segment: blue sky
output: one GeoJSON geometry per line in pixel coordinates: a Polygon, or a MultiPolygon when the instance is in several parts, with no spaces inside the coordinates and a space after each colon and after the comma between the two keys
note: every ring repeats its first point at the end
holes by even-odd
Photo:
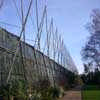
{"type": "MultiPolygon", "coordinates": [[[[59,34],[62,34],[62,36],[64,39],[65,44],[71,55],[80,73],[84,72],[83,71],[83,67],[80,53],[82,46],[84,46],[85,43],[89,34],[85,27],[86,23],[88,23],[90,20],[90,16],[92,9],[96,8],[100,8],[100,0],[47,0],[47,2],[48,8],[47,6],[48,12],[48,19],[52,18],[53,17],[55,25],[58,27],[59,34]]],[[[15,11],[12,4],[11,5],[11,0],[4,5],[8,5],[4,7],[0,13],[0,21],[2,21],[2,20],[6,22],[19,25],[19,21],[16,20],[19,18],[16,18],[15,11]]],[[[10,29],[14,32],[16,32],[20,31],[19,29],[15,30],[10,27],[11,26],[5,26],[10,29]]],[[[28,33],[30,32],[28,29],[28,33]]],[[[41,7],[43,6],[42,4],[41,7]]],[[[32,29],[31,27],[30,30],[32,29]]],[[[30,33],[29,35],[31,36],[30,33]]],[[[9,0],[5,0],[7,1],[9,0]]]]}
{"type": "Polygon", "coordinates": [[[74,61],[79,71],[79,73],[82,73],[83,71],[83,67],[80,53],[81,49],[84,45],[86,41],[88,36],[89,36],[89,32],[87,31],[85,25],[86,27],[86,25],[90,20],[90,16],[92,9],[96,8],[100,8],[100,0],[48,0],[48,10],[49,16],[53,16],[54,18],[54,20],[58,28],[60,33],[63,35],[64,41],[74,61]]]}

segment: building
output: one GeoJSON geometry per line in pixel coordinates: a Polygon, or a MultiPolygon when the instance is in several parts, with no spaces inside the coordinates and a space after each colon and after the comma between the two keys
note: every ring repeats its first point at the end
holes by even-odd
{"type": "Polygon", "coordinates": [[[6,84],[8,76],[9,76],[9,73],[11,70],[10,79],[9,81],[16,79],[24,79],[28,80],[29,83],[33,83],[39,80],[40,79],[49,79],[52,85],[54,83],[59,85],[66,83],[70,72],[71,74],[72,72],[60,65],[53,60],[48,57],[39,51],[37,50],[32,46],[28,44],[23,42],[24,41],[17,42],[19,41],[19,37],[9,32],[4,29],[1,28],[0,31],[0,84],[6,84]],[[14,58],[16,52],[16,56],[15,61],[14,60],[14,58]],[[17,54],[16,51],[16,50],[18,50],[17,54]],[[19,46],[18,44],[19,42],[19,46]],[[18,49],[17,47],[18,45],[18,49]],[[13,60],[14,62],[13,64],[13,60]]]}

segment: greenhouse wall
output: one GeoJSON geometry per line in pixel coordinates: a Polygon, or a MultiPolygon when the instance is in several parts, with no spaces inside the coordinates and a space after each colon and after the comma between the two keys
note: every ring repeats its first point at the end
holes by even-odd
{"type": "Polygon", "coordinates": [[[12,66],[11,76],[10,74],[10,80],[17,79],[27,79],[29,83],[30,82],[33,83],[39,79],[49,79],[52,85],[55,81],[56,84],[61,84],[61,82],[65,81],[66,83],[67,79],[68,73],[72,73],[60,65],[55,62],[55,61],[44,55],[44,54],[37,50],[32,46],[28,44],[21,41],[18,45],[19,37],[9,32],[4,29],[1,28],[0,31],[0,85],[2,84],[6,84],[7,79],[12,66]],[[12,63],[14,58],[17,46],[18,46],[18,51],[16,57],[14,64],[12,63]]]}

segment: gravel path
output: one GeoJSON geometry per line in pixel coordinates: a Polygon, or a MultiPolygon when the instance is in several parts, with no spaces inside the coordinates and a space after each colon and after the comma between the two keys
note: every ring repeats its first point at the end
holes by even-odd
{"type": "Polygon", "coordinates": [[[71,90],[72,91],[68,91],[66,92],[64,97],[59,100],[81,100],[81,91],[77,91],[71,90]]]}

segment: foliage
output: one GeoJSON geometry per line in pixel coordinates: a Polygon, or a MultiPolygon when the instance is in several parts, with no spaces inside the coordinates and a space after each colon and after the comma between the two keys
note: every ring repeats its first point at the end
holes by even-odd
{"type": "Polygon", "coordinates": [[[32,91],[31,89],[31,95],[32,93],[31,99],[36,100],[54,100],[58,98],[60,94],[60,89],[57,87],[53,88],[55,87],[51,87],[50,82],[49,80],[45,79],[41,79],[39,80],[32,85],[31,87],[32,91]]]}
{"type": "Polygon", "coordinates": [[[98,85],[84,85],[83,90],[100,90],[100,86],[98,85]]]}
{"type": "Polygon", "coordinates": [[[66,91],[70,89],[70,86],[66,83],[64,86],[64,90],[66,91]]]}
{"type": "Polygon", "coordinates": [[[91,22],[88,28],[90,33],[90,36],[85,46],[82,50],[82,58],[86,61],[93,64],[95,67],[100,67],[100,10],[96,9],[94,10],[93,11],[93,12],[91,16],[91,22]]]}
{"type": "Polygon", "coordinates": [[[9,87],[11,86],[7,85],[5,86],[3,85],[1,86],[0,87],[0,96],[7,96],[11,93],[9,93],[9,87]]]}
{"type": "Polygon", "coordinates": [[[0,0],[0,10],[2,8],[4,1],[5,0],[0,0]]]}
{"type": "Polygon", "coordinates": [[[25,99],[27,97],[26,92],[27,92],[26,89],[26,85],[24,81],[20,80],[14,80],[16,81],[12,81],[11,84],[6,84],[8,85],[2,86],[0,88],[0,95],[4,97],[11,98],[9,97],[13,96],[17,98],[21,98],[25,99]]]}
{"type": "Polygon", "coordinates": [[[87,74],[85,74],[81,75],[81,77],[82,79],[85,84],[91,84],[89,85],[93,84],[97,85],[100,84],[100,72],[96,67],[95,71],[92,71],[87,74]]]}
{"type": "Polygon", "coordinates": [[[59,98],[60,94],[62,93],[60,88],[56,87],[58,86],[54,87],[51,87],[51,86],[44,88],[43,89],[41,85],[41,88],[36,88],[38,89],[34,91],[36,92],[33,92],[32,96],[33,100],[57,100],[55,99],[59,98]]]}
{"type": "Polygon", "coordinates": [[[60,97],[61,94],[62,96],[63,92],[60,87],[59,89],[57,86],[53,87],[50,86],[50,82],[49,81],[44,79],[45,80],[40,80],[37,82],[38,83],[32,86],[32,85],[29,86],[25,84],[28,84],[24,81],[20,80],[15,80],[11,82],[12,83],[4,86],[1,86],[0,89],[0,96],[2,96],[6,98],[9,98],[5,100],[9,100],[12,96],[13,97],[17,100],[26,100],[30,98],[34,100],[55,100],[60,97]],[[31,94],[31,96],[28,95],[31,94]],[[31,93],[30,91],[31,89],[31,93]]]}
{"type": "Polygon", "coordinates": [[[89,73],[90,71],[89,67],[90,69],[90,64],[84,64],[84,70],[85,74],[89,73]]]}
{"type": "Polygon", "coordinates": [[[49,87],[48,93],[49,91],[49,95],[53,98],[58,98],[60,94],[60,89],[58,87],[54,87],[54,89],[52,86],[50,89],[49,87]]]}
{"type": "Polygon", "coordinates": [[[16,93],[15,96],[21,98],[19,97],[24,98],[26,98],[27,94],[26,96],[27,92],[26,90],[27,90],[25,81],[20,80],[18,81],[14,81],[17,83],[13,83],[16,85],[12,86],[12,89],[13,91],[16,90],[15,93],[16,93]]]}
{"type": "Polygon", "coordinates": [[[77,84],[77,82],[75,80],[77,77],[78,76],[73,73],[67,73],[69,74],[65,77],[68,77],[68,84],[69,88],[75,87],[73,86],[77,84]]]}

